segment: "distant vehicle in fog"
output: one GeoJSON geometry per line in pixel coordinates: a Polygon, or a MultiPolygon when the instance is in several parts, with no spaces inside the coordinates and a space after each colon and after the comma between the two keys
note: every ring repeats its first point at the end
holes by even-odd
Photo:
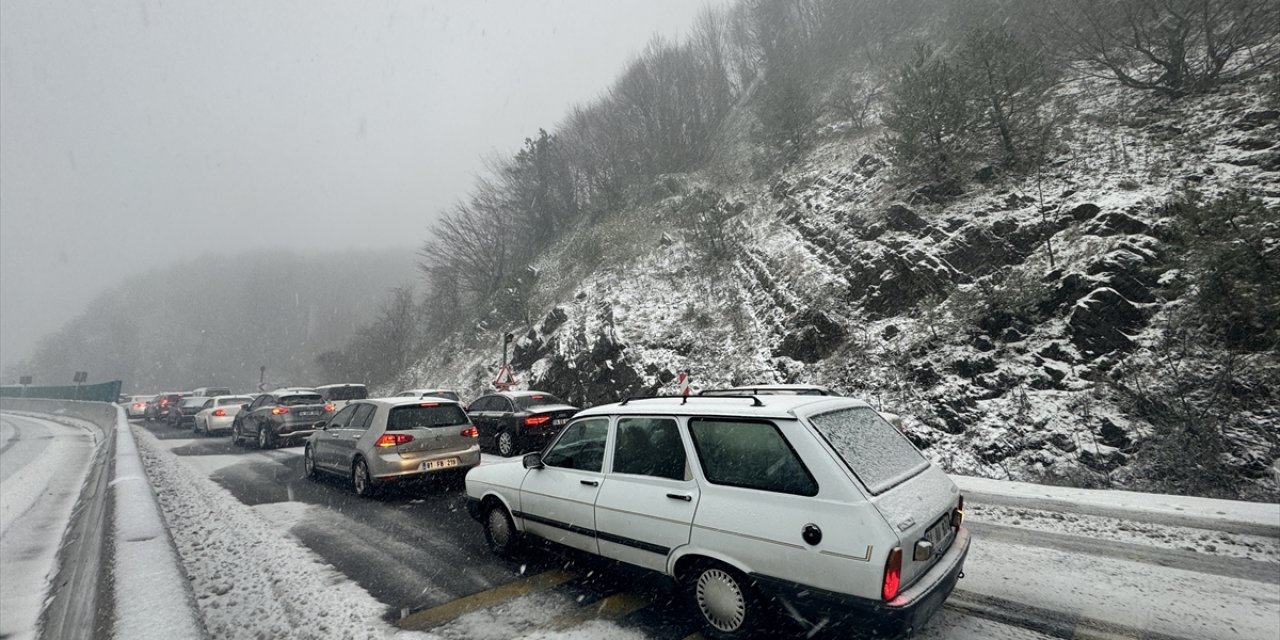
{"type": "Polygon", "coordinates": [[[323,397],[312,389],[286,388],[261,394],[245,407],[235,416],[232,427],[232,442],[238,445],[250,439],[261,449],[273,448],[282,443],[296,444],[312,434],[325,420],[327,413],[323,397]]]}
{"type": "Polygon", "coordinates": [[[355,383],[345,383],[343,384],[332,384],[315,387],[315,391],[321,395],[327,405],[331,405],[330,412],[336,412],[345,407],[350,401],[369,398],[367,385],[355,383]]]}
{"type": "Polygon", "coordinates": [[[158,421],[166,419],[168,417],[170,406],[178,402],[183,398],[188,396],[190,392],[167,392],[158,395],[147,403],[144,413],[144,419],[147,421],[158,421]]]}
{"type": "Polygon", "coordinates": [[[166,420],[171,427],[180,428],[194,423],[195,416],[203,407],[208,398],[200,396],[187,396],[176,402],[170,404],[166,420]]]}
{"type": "Polygon", "coordinates": [[[253,398],[247,395],[241,396],[225,395],[207,399],[200,412],[195,414],[195,431],[206,436],[219,432],[231,430],[235,417],[241,409],[242,405],[251,403],[253,398]]]}
{"type": "Polygon", "coordinates": [[[388,398],[354,401],[334,416],[308,439],[304,453],[304,467],[309,478],[322,471],[349,478],[354,493],[367,496],[379,486],[390,482],[419,479],[449,473],[460,476],[480,464],[481,456],[477,430],[458,402],[441,399],[429,400],[388,398]]]}
{"type": "Polygon", "coordinates": [[[525,451],[540,449],[550,441],[579,409],[551,394],[539,391],[499,392],[480,397],[469,404],[468,413],[479,430],[482,446],[492,446],[500,456],[509,457],[525,451]]]}
{"type": "Polygon", "coordinates": [[[229,395],[232,393],[228,387],[199,387],[191,391],[191,395],[209,398],[220,396],[229,395]]]}
{"type": "Polygon", "coordinates": [[[157,396],[149,395],[135,395],[133,396],[127,396],[128,400],[122,403],[126,412],[126,417],[129,419],[141,418],[145,416],[146,409],[149,402],[157,396]]]}
{"type": "Polygon", "coordinates": [[[459,393],[453,390],[442,388],[418,388],[401,391],[395,394],[396,397],[409,397],[414,398],[435,397],[448,399],[461,402],[461,398],[459,393]]]}

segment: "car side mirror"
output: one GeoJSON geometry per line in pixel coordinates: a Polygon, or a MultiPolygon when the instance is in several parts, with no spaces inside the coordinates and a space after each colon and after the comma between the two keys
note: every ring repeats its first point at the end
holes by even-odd
{"type": "Polygon", "coordinates": [[[522,462],[525,469],[541,469],[545,466],[542,460],[541,453],[536,452],[527,454],[523,457],[522,462]]]}

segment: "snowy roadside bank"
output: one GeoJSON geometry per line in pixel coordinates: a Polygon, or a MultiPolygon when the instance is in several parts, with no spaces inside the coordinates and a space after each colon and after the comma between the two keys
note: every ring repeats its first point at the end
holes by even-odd
{"type": "Polygon", "coordinates": [[[383,619],[386,608],[362,588],[318,558],[292,536],[283,534],[221,487],[180,460],[143,428],[133,430],[141,456],[193,590],[196,606],[210,635],[221,639],[278,637],[303,638],[427,638],[432,636],[400,631],[383,619]]]}
{"type": "Polygon", "coordinates": [[[1046,510],[1125,519],[1149,523],[1280,538],[1280,504],[1249,502],[1111,490],[1091,490],[962,476],[952,476],[968,502],[1046,510]]]}

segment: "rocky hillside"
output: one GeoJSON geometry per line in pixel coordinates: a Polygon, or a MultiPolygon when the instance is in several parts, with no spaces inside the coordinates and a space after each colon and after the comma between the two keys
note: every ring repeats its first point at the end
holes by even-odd
{"type": "Polygon", "coordinates": [[[649,200],[602,223],[582,227],[536,263],[530,319],[518,326],[483,323],[433,350],[398,383],[450,384],[478,394],[493,377],[504,330],[517,334],[512,361],[521,385],[552,391],[585,406],[665,389],[682,368],[702,387],[753,382],[809,382],[829,385],[904,415],[910,437],[952,472],[1083,485],[1274,497],[1280,448],[1280,363],[1272,343],[1202,343],[1189,328],[1204,315],[1193,308],[1213,281],[1180,230],[1192,212],[1244,189],[1255,198],[1232,219],[1251,226],[1267,262],[1274,268],[1280,219],[1280,116],[1263,82],[1170,103],[1080,79],[1061,90],[1077,107],[1057,150],[1038,175],[1005,175],[989,166],[946,194],[929,185],[903,185],[878,145],[877,130],[848,133],[835,122],[811,153],[767,179],[727,184],[702,174],[666,176],[653,185],[649,200]]]}

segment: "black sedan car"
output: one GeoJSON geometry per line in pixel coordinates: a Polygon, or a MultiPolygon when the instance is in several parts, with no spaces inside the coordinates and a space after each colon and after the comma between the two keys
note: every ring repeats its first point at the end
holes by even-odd
{"type": "Polygon", "coordinates": [[[202,410],[209,398],[201,396],[187,396],[177,402],[170,404],[166,418],[169,425],[175,427],[195,426],[195,415],[202,410]]]}
{"type": "Polygon", "coordinates": [[[517,391],[497,393],[480,397],[469,404],[468,414],[479,431],[481,446],[495,448],[498,454],[507,457],[528,451],[541,449],[558,433],[579,408],[568,404],[552,394],[539,391],[517,391]]]}
{"type": "Polygon", "coordinates": [[[331,414],[332,406],[326,405],[321,395],[312,389],[289,388],[277,390],[259,395],[236,415],[232,427],[232,442],[238,446],[248,440],[254,442],[261,449],[273,448],[282,443],[299,444],[313,433],[331,414]]]}

